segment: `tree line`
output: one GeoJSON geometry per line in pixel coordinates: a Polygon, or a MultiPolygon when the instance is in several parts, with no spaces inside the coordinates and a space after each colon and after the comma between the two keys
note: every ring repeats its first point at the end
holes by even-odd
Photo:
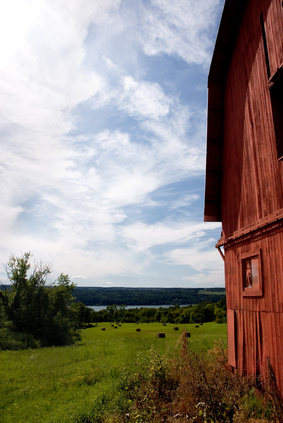
{"type": "Polygon", "coordinates": [[[124,305],[109,305],[104,309],[99,311],[95,311],[89,308],[85,307],[85,321],[87,320],[92,323],[105,322],[113,322],[130,323],[134,322],[147,323],[153,322],[170,323],[201,323],[215,321],[218,323],[222,323],[226,322],[226,298],[224,297],[216,303],[213,303],[209,301],[199,303],[199,304],[179,307],[179,305],[168,307],[160,307],[156,308],[146,307],[128,308],[124,305]]]}
{"type": "Polygon", "coordinates": [[[214,303],[225,297],[225,288],[136,288],[114,287],[109,287],[105,288],[101,287],[75,287],[74,294],[76,301],[81,302],[88,306],[92,306],[123,305],[134,305],[138,306],[151,305],[182,305],[195,304],[206,301],[210,301],[214,303]]]}

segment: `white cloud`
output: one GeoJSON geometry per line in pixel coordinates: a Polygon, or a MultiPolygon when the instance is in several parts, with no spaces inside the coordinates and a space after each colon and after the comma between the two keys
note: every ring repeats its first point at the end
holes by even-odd
{"type": "MultiPolygon", "coordinates": [[[[180,221],[176,222],[167,222],[148,225],[142,222],[138,222],[134,224],[123,227],[122,231],[122,235],[126,238],[130,240],[132,247],[135,251],[144,251],[158,245],[162,245],[174,243],[185,243],[192,239],[197,238],[197,239],[204,236],[207,230],[219,228],[221,226],[217,223],[213,223],[209,224],[205,223],[201,223],[193,224],[187,221],[180,221]]],[[[174,255],[176,251],[177,251],[179,261],[184,256],[179,254],[180,251],[185,251],[187,250],[175,250],[167,254],[171,260],[176,262],[174,255]]],[[[177,264],[188,264],[181,261],[177,264]]]]}
{"type": "MultiPolygon", "coordinates": [[[[210,270],[205,273],[198,273],[193,276],[184,277],[184,280],[191,284],[196,285],[202,287],[225,287],[224,273],[224,269],[222,268],[223,269],[210,270]]],[[[221,260],[220,257],[219,260],[221,260]]]]}
{"type": "Polygon", "coordinates": [[[75,276],[72,276],[71,280],[72,279],[74,280],[79,279],[88,279],[84,276],[79,275],[75,276]]]}
{"type": "Polygon", "coordinates": [[[200,196],[197,194],[188,194],[171,203],[170,206],[171,209],[177,209],[181,207],[187,207],[194,203],[195,201],[199,200],[200,196]]]}
{"type": "Polygon", "coordinates": [[[154,55],[164,53],[171,55],[177,55],[189,63],[203,64],[208,65],[210,58],[210,51],[213,46],[211,39],[211,27],[213,26],[220,2],[216,0],[181,0],[170,1],[164,0],[152,0],[153,10],[145,9],[146,16],[143,34],[141,41],[145,53],[149,55],[154,55]]]}
{"type": "Polygon", "coordinates": [[[196,246],[192,248],[180,248],[172,250],[166,253],[166,257],[173,263],[176,264],[189,266],[195,270],[199,272],[209,268],[214,269],[218,262],[218,267],[223,264],[222,260],[217,250],[215,250],[211,244],[209,249],[200,249],[196,246]]]}
{"type": "Polygon", "coordinates": [[[62,2],[58,2],[52,6],[43,1],[34,2],[30,0],[24,3],[24,8],[21,1],[13,1],[1,6],[2,25],[8,18],[9,25],[0,26],[3,32],[1,38],[0,52],[9,50],[9,57],[1,54],[2,59],[0,67],[1,85],[5,114],[1,113],[2,119],[8,116],[9,121],[26,126],[40,127],[44,125],[54,129],[54,123],[64,123],[64,109],[69,109],[97,92],[102,82],[100,77],[94,71],[87,71],[83,70],[84,50],[84,41],[87,34],[87,29],[91,22],[108,11],[112,3],[112,8],[117,2],[90,2],[87,8],[83,7],[79,2],[71,1],[66,4],[62,2]]]}
{"type": "Polygon", "coordinates": [[[140,81],[142,82],[135,81],[131,76],[126,76],[123,81],[124,89],[121,101],[121,105],[120,108],[125,110],[132,116],[147,118],[156,120],[169,114],[171,100],[165,96],[161,88],[158,84],[140,81]]]}
{"type": "Polygon", "coordinates": [[[216,248],[213,248],[216,243],[214,239],[207,239],[202,242],[197,241],[196,237],[192,243],[193,245],[188,248],[178,248],[168,251],[164,256],[171,264],[184,266],[188,269],[193,269],[193,276],[184,276],[184,280],[203,287],[215,286],[219,287],[224,285],[224,263],[216,248]]]}
{"type": "Polygon", "coordinates": [[[157,121],[148,120],[142,123],[143,127],[152,132],[159,163],[163,163],[164,167],[172,179],[174,171],[178,180],[182,176],[186,177],[202,173],[205,166],[205,151],[204,138],[200,138],[198,132],[205,127],[205,123],[202,118],[202,111],[192,111],[187,107],[179,105],[176,109],[172,111],[171,116],[166,119],[157,121]],[[193,123],[200,126],[196,132],[192,126],[193,123]]]}

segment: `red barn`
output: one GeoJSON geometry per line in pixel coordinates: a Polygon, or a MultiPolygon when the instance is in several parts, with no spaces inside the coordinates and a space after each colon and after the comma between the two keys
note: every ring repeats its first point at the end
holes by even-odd
{"type": "Polygon", "coordinates": [[[222,221],[222,236],[217,245],[223,254],[225,262],[225,280],[227,299],[228,337],[228,347],[229,365],[247,374],[256,376],[265,373],[268,360],[275,373],[279,389],[283,397],[283,2],[279,0],[226,0],[217,38],[208,79],[208,110],[205,221],[222,221]]]}

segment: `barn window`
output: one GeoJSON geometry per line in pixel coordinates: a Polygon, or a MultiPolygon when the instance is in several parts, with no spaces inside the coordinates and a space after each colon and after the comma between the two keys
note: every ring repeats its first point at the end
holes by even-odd
{"type": "Polygon", "coordinates": [[[243,287],[243,296],[262,296],[262,286],[261,263],[261,256],[260,251],[256,252],[248,253],[241,256],[242,273],[243,287]]]}
{"type": "Polygon", "coordinates": [[[266,65],[267,76],[269,80],[269,85],[271,100],[273,117],[276,140],[277,148],[278,161],[283,161],[283,118],[282,120],[283,112],[283,64],[281,64],[273,75],[271,75],[267,37],[264,20],[263,13],[260,13],[260,20],[264,50],[266,65]]]}
{"type": "Polygon", "coordinates": [[[278,69],[275,74],[271,77],[269,81],[269,85],[271,100],[273,116],[274,126],[277,146],[278,161],[283,161],[283,118],[282,120],[283,112],[283,63],[278,69]]]}
{"type": "Polygon", "coordinates": [[[263,13],[260,14],[260,19],[262,34],[263,43],[264,47],[265,58],[267,71],[268,78],[269,78],[271,73],[270,72],[269,54],[268,51],[267,40],[265,28],[263,13]]]}

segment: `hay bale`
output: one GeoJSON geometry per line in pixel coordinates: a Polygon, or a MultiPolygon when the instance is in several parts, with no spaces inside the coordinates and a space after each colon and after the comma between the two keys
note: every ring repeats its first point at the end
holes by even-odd
{"type": "Polygon", "coordinates": [[[140,328],[136,328],[136,331],[139,332],[142,330],[140,328]]]}
{"type": "Polygon", "coordinates": [[[191,336],[190,332],[186,332],[185,335],[187,337],[191,337],[191,336]]]}
{"type": "Polygon", "coordinates": [[[104,327],[102,327],[101,330],[104,331],[107,329],[104,327]]]}
{"type": "Polygon", "coordinates": [[[115,326],[114,325],[114,329],[117,329],[119,327],[115,326]]]}
{"type": "Polygon", "coordinates": [[[165,338],[165,333],[163,332],[158,332],[157,335],[158,338],[165,338]]]}
{"type": "Polygon", "coordinates": [[[173,330],[178,331],[179,329],[179,327],[174,327],[173,330]]]}
{"type": "Polygon", "coordinates": [[[195,328],[199,328],[199,325],[195,325],[195,328]]]}

